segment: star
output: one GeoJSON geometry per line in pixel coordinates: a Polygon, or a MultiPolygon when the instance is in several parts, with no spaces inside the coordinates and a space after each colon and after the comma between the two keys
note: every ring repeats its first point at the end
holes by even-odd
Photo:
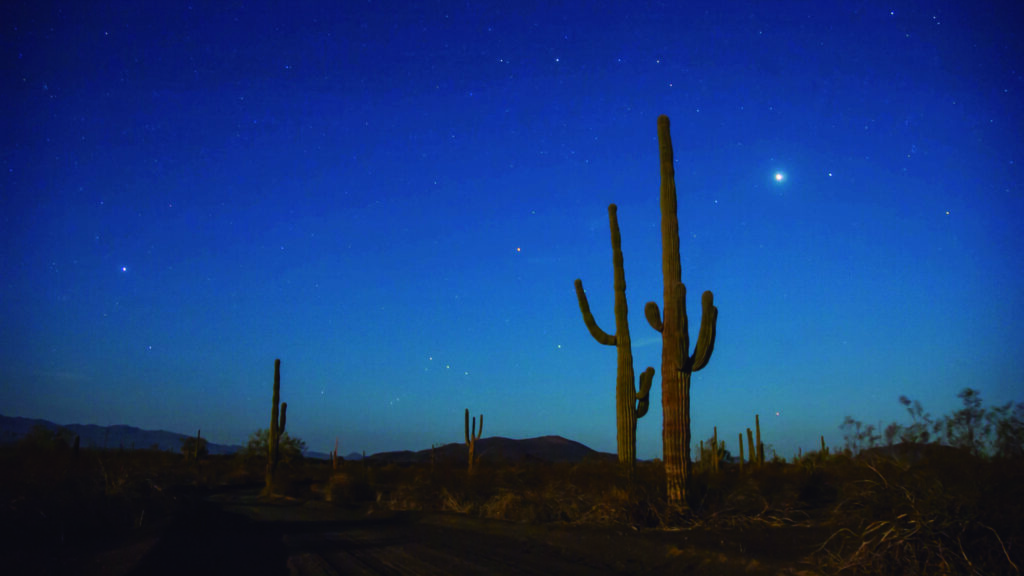
{"type": "Polygon", "coordinates": [[[774,175],[774,180],[781,183],[785,178],[785,175],[781,172],[776,172],[774,175]]]}

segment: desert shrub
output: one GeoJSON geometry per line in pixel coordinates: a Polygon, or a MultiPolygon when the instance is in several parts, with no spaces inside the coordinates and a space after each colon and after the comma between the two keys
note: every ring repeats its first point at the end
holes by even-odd
{"type": "Polygon", "coordinates": [[[551,499],[543,497],[534,491],[506,490],[498,491],[479,507],[479,512],[482,517],[516,522],[531,523],[543,523],[562,519],[553,506],[551,499]]]}
{"type": "MultiPolygon", "coordinates": [[[[265,464],[268,453],[268,445],[269,429],[259,429],[250,435],[246,445],[238,454],[239,458],[249,461],[257,461],[262,459],[265,464]]],[[[279,463],[287,465],[301,460],[306,449],[306,445],[303,440],[290,436],[286,430],[281,436],[279,446],[279,463]]]]}
{"type": "Polygon", "coordinates": [[[613,524],[655,526],[662,522],[658,511],[664,504],[664,471],[660,463],[638,463],[635,480],[631,486],[626,473],[613,461],[596,460],[577,463],[522,462],[506,465],[491,464],[474,468],[472,475],[462,466],[435,465],[430,467],[386,465],[370,468],[369,486],[376,495],[375,505],[393,509],[446,511],[517,522],[547,523],[552,522],[613,524]]]}
{"type": "Polygon", "coordinates": [[[23,437],[19,441],[18,443],[22,449],[41,452],[55,452],[62,453],[70,450],[74,443],[75,434],[65,428],[52,429],[45,426],[37,424],[23,437]]]}
{"type": "Polygon", "coordinates": [[[811,451],[803,454],[801,457],[794,459],[794,463],[804,468],[811,470],[829,465],[838,455],[820,451],[811,451]]]}
{"type": "Polygon", "coordinates": [[[961,448],[976,456],[1008,458],[1024,456],[1024,402],[1014,405],[1011,401],[1003,405],[989,408],[983,407],[980,391],[965,387],[957,396],[964,407],[946,416],[934,418],[924,410],[920,403],[900,395],[899,400],[912,419],[908,426],[894,422],[888,425],[880,435],[874,427],[847,416],[840,427],[844,431],[845,449],[853,454],[879,446],[891,446],[899,442],[918,444],[932,443],[961,448]]]}
{"type": "Polygon", "coordinates": [[[0,546],[15,555],[40,555],[54,560],[71,547],[90,546],[157,523],[171,516],[181,505],[181,486],[195,483],[195,470],[181,466],[181,457],[173,453],[150,450],[135,451],[83,449],[77,454],[56,444],[50,444],[54,449],[41,449],[39,443],[34,440],[25,444],[0,447],[0,498],[7,504],[0,508],[0,531],[6,535],[0,546]]]}
{"type": "Polygon", "coordinates": [[[1004,535],[1015,541],[1019,536],[999,522],[995,524],[1009,531],[1001,535],[991,524],[991,517],[986,517],[983,483],[991,472],[983,462],[977,459],[969,466],[953,460],[942,466],[933,461],[914,465],[906,464],[891,458],[876,457],[857,461],[841,486],[839,500],[831,512],[830,524],[835,530],[815,554],[820,566],[830,573],[869,574],[990,574],[1009,573],[1015,569],[1004,535]]]}
{"type": "Polygon", "coordinates": [[[834,504],[839,496],[838,479],[833,471],[818,464],[813,468],[805,470],[805,474],[799,486],[798,499],[804,503],[807,509],[816,510],[834,504]]]}
{"type": "Polygon", "coordinates": [[[198,440],[198,454],[197,451],[197,439],[194,437],[188,436],[181,439],[181,454],[187,459],[195,459],[196,456],[203,458],[209,455],[208,443],[206,439],[200,437],[198,440]]]}
{"type": "Polygon", "coordinates": [[[326,500],[334,503],[350,505],[356,505],[372,501],[376,496],[370,484],[367,472],[362,466],[356,466],[346,465],[340,470],[332,471],[328,480],[325,493],[326,500]]]}

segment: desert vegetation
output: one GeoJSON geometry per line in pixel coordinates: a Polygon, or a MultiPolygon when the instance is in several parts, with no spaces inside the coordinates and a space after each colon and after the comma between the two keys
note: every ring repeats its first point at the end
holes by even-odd
{"type": "MultiPolygon", "coordinates": [[[[1024,460],[1021,456],[1024,405],[982,409],[977,391],[964,390],[965,409],[932,421],[945,433],[929,436],[929,442],[909,441],[870,445],[854,434],[840,451],[824,447],[787,461],[777,456],[765,461],[763,444],[745,464],[726,450],[723,442],[708,440],[687,484],[687,515],[669,514],[664,465],[661,461],[638,462],[632,482],[627,471],[609,458],[572,463],[545,462],[483,463],[467,475],[462,463],[446,462],[420,465],[368,462],[348,462],[324,489],[346,497],[334,500],[351,505],[362,497],[364,505],[386,509],[449,512],[517,522],[678,530],[691,535],[713,536],[756,554],[780,554],[795,569],[827,574],[1017,574],[1021,563],[1024,532],[1019,521],[1024,513],[1024,460]]],[[[890,429],[915,429],[894,422],[890,429]]]]}
{"type": "MultiPolygon", "coordinates": [[[[807,452],[791,459],[747,457],[746,462],[730,453],[715,431],[705,442],[687,483],[687,515],[669,514],[664,463],[658,460],[637,462],[632,475],[613,458],[598,454],[576,462],[510,459],[479,452],[471,474],[467,468],[468,448],[461,442],[426,450],[417,462],[403,463],[377,456],[355,461],[302,458],[303,441],[282,436],[272,498],[314,502],[344,510],[453,514],[530,525],[559,525],[586,529],[631,530],[671,537],[720,553],[745,555],[775,569],[812,574],[1017,574],[1021,565],[1024,533],[1019,520],[1024,514],[1024,404],[985,408],[976,390],[963,391],[963,409],[938,417],[928,416],[910,401],[910,424],[894,423],[883,430],[898,430],[901,434],[881,434],[849,417],[840,427],[848,434],[844,447],[807,452]]],[[[59,431],[36,430],[18,443],[0,446],[2,521],[12,557],[52,563],[55,571],[87,550],[131,539],[161,526],[197,497],[225,490],[262,491],[269,451],[266,430],[253,433],[245,450],[230,456],[200,456],[148,449],[132,450],[73,449],[73,438],[59,431]]]]}
{"type": "Polygon", "coordinates": [[[0,527],[5,535],[1,544],[9,561],[4,568],[14,574],[56,574],[81,572],[82,563],[98,551],[134,541],[161,528],[198,497],[226,486],[257,486],[266,463],[265,453],[257,461],[244,452],[230,456],[206,454],[200,440],[197,460],[196,437],[188,437],[179,453],[151,448],[75,448],[74,437],[65,431],[38,427],[18,442],[0,445],[0,527]]]}

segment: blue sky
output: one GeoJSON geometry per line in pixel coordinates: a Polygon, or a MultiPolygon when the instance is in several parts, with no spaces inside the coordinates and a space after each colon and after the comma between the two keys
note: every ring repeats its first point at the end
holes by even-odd
{"type": "MultiPolygon", "coordinates": [[[[719,310],[718,339],[711,363],[693,378],[693,436],[706,439],[715,425],[730,446],[759,413],[765,441],[784,454],[842,440],[838,426],[847,414],[871,424],[905,418],[898,396],[916,398],[935,415],[955,409],[958,390],[972,386],[990,404],[1022,400],[1024,295],[1022,153],[1024,44],[1014,25],[1024,19],[1019,3],[995,2],[983,13],[956,2],[839,4],[738,2],[202,2],[149,5],[121,2],[8,2],[2,9],[3,167],[0,187],[0,413],[71,423],[120,424],[185,432],[200,428],[214,442],[239,443],[268,421],[274,358],[282,359],[282,399],[289,403],[288,429],[323,452],[340,436],[342,452],[414,449],[463,440],[463,409],[486,416],[485,436],[561,435],[611,453],[615,448],[615,352],[590,338],[576,304],[572,281],[581,277],[600,326],[613,329],[608,203],[619,204],[635,366],[660,368],[660,339],[642,318],[643,303],[661,296],[656,117],[669,115],[675,147],[683,273],[694,331],[699,321],[699,292],[713,290],[719,310]]],[[[638,427],[638,456],[661,455],[661,406],[656,400],[638,427]]]]}

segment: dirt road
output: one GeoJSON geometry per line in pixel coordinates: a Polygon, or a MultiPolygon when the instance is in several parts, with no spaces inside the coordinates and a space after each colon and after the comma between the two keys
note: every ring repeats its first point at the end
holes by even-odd
{"type": "Polygon", "coordinates": [[[699,535],[677,532],[639,532],[626,528],[591,528],[572,526],[536,526],[484,520],[457,515],[390,512],[375,514],[330,507],[322,503],[279,500],[272,502],[261,501],[251,492],[216,495],[192,506],[174,522],[131,574],[167,574],[330,575],[555,574],[578,575],[617,574],[778,574],[782,565],[754,560],[725,541],[697,542],[699,535]]]}

